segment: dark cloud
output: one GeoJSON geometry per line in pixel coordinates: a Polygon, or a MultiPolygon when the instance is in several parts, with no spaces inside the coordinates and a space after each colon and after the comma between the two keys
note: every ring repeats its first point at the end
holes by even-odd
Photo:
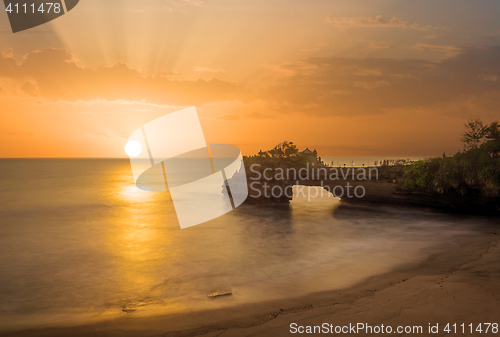
{"type": "Polygon", "coordinates": [[[346,18],[326,17],[325,22],[333,25],[338,28],[348,28],[371,27],[382,27],[389,28],[410,29],[426,31],[436,29],[443,29],[448,30],[448,27],[434,27],[430,25],[425,26],[415,23],[411,23],[402,20],[394,16],[391,20],[384,19],[380,14],[375,17],[358,17],[346,18]]]}
{"type": "Polygon", "coordinates": [[[191,81],[171,80],[165,75],[143,77],[139,71],[129,68],[126,63],[118,62],[114,66],[91,69],[79,66],[74,56],[65,49],[49,49],[28,53],[20,63],[16,63],[10,50],[0,54],[0,78],[9,78],[27,95],[45,98],[54,101],[63,100],[72,102],[98,99],[113,100],[145,101],[150,103],[183,106],[225,101],[253,102],[260,100],[277,110],[288,113],[299,112],[321,116],[352,116],[381,114],[391,110],[425,109],[466,118],[480,114],[498,115],[500,94],[500,47],[483,48],[461,48],[461,54],[439,62],[411,59],[400,60],[384,58],[310,58],[294,64],[281,65],[277,70],[284,74],[293,74],[268,87],[251,90],[240,85],[216,79],[191,81]]]}
{"type": "Polygon", "coordinates": [[[63,100],[72,102],[82,100],[102,99],[109,100],[124,99],[134,101],[143,100],[158,104],[181,105],[197,105],[211,102],[233,100],[247,101],[252,94],[248,89],[231,83],[215,79],[209,80],[185,81],[171,80],[161,74],[154,76],[143,77],[138,71],[129,68],[126,63],[118,62],[110,67],[102,67],[95,69],[84,68],[78,65],[74,56],[65,49],[58,49],[51,48],[40,51],[34,51],[26,55],[19,65],[11,56],[3,52],[0,58],[0,77],[9,78],[24,82],[20,88],[28,95],[43,97],[50,100],[63,100]]]}
{"type": "Polygon", "coordinates": [[[357,59],[347,58],[313,58],[307,59],[296,65],[287,65],[288,70],[294,70],[295,74],[285,81],[266,90],[262,95],[267,100],[290,106],[295,110],[324,115],[356,115],[379,114],[389,109],[432,108],[450,109],[454,107],[462,113],[473,112],[476,108],[486,110],[492,113],[499,111],[500,83],[500,47],[464,49],[462,54],[437,63],[423,60],[403,60],[372,58],[357,59]]]}

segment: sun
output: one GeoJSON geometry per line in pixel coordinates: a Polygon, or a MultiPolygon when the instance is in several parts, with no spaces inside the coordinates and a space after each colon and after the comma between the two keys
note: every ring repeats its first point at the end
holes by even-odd
{"type": "Polygon", "coordinates": [[[136,141],[131,141],[126,144],[125,149],[126,154],[131,157],[135,157],[139,155],[142,151],[142,147],[140,143],[136,141]]]}

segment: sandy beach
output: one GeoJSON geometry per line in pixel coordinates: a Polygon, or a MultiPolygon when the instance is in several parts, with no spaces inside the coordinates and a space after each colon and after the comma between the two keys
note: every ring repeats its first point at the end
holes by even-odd
{"type": "MultiPolygon", "coordinates": [[[[375,276],[349,289],[312,294],[304,297],[282,301],[274,301],[223,309],[176,315],[142,317],[136,313],[124,314],[123,318],[82,326],[29,330],[7,333],[0,336],[214,336],[291,336],[291,323],[297,323],[296,327],[321,326],[324,322],[336,326],[346,326],[362,323],[372,326],[416,326],[422,326],[425,335],[429,326],[439,325],[439,333],[433,335],[448,335],[443,330],[448,323],[468,326],[471,322],[476,330],[478,323],[498,323],[500,300],[500,241],[495,229],[489,229],[473,238],[463,237],[456,240],[454,248],[432,255],[424,262],[417,265],[407,265],[384,275],[375,276]]],[[[371,335],[362,330],[361,335],[371,335]]],[[[404,335],[394,331],[393,335],[404,335]]]]}

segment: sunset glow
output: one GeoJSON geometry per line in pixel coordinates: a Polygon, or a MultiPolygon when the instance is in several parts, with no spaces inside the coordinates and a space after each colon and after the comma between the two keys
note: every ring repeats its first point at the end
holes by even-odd
{"type": "MultiPolygon", "coordinates": [[[[497,118],[500,93],[500,25],[493,12],[494,1],[486,1],[472,12],[470,2],[424,1],[383,6],[371,1],[311,1],[279,2],[212,0],[203,1],[159,0],[148,1],[114,0],[107,1],[87,0],[65,16],[39,27],[15,34],[2,33],[0,43],[0,107],[2,118],[0,140],[11,145],[0,149],[0,157],[123,157],[128,134],[149,120],[189,106],[197,106],[207,143],[234,143],[247,155],[269,148],[284,140],[294,141],[300,148],[314,147],[324,156],[430,156],[461,149],[458,136],[468,118],[481,118],[487,122],[497,118]]],[[[0,22],[1,32],[10,30],[6,16],[0,22]]]]}

